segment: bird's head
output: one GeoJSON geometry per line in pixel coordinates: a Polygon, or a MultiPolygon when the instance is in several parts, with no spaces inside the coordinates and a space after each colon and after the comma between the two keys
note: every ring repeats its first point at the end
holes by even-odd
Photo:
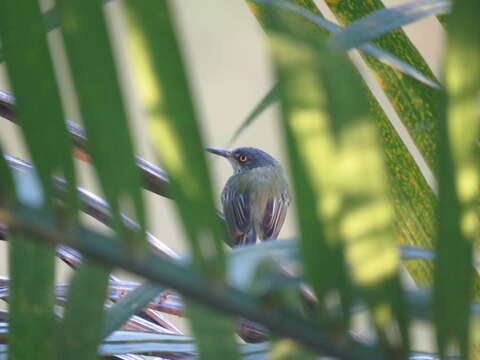
{"type": "Polygon", "coordinates": [[[218,148],[208,147],[206,150],[216,155],[222,156],[228,160],[233,167],[234,173],[241,173],[255,168],[272,166],[270,167],[280,167],[280,163],[271,156],[265,152],[256,148],[250,147],[242,147],[231,151],[218,148]]]}

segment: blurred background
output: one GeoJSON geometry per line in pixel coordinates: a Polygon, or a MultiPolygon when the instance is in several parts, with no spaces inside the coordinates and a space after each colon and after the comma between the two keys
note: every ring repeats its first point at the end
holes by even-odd
{"type": "MultiPolygon", "coordinates": [[[[173,6],[184,54],[190,76],[192,90],[195,94],[197,111],[200,119],[206,146],[226,147],[232,135],[248,114],[274,83],[263,33],[244,1],[207,0],[197,1],[177,0],[171,2],[173,6]]],[[[123,19],[121,15],[121,0],[107,2],[106,10],[109,15],[111,34],[116,41],[118,64],[127,101],[131,114],[132,126],[136,135],[135,144],[137,153],[149,161],[161,165],[153,154],[146,126],[135,107],[137,102],[134,79],[128,71],[129,65],[128,59],[123,52],[123,19]]],[[[278,125],[277,107],[272,106],[264,113],[238,138],[232,147],[249,146],[261,148],[286,164],[281,136],[278,125]]],[[[184,253],[186,249],[182,234],[177,224],[174,208],[169,200],[145,192],[145,200],[149,208],[149,228],[157,237],[179,253],[184,253]]],[[[441,68],[441,51],[444,33],[436,19],[428,18],[405,29],[438,76],[441,68]]],[[[68,118],[80,122],[72,92],[67,69],[62,61],[63,54],[58,29],[48,35],[51,43],[68,118]]],[[[7,153],[29,160],[23,144],[18,135],[18,128],[6,120],[0,118],[0,140],[7,153]]],[[[207,155],[215,185],[215,192],[218,196],[231,171],[229,164],[220,158],[207,155]]],[[[78,175],[81,184],[98,195],[102,194],[91,174],[88,165],[77,161],[78,175]]],[[[296,235],[293,207],[279,238],[290,238],[296,235]]],[[[6,243],[0,241],[0,276],[7,274],[6,243]]],[[[0,64],[0,89],[9,89],[4,66],[0,64]]],[[[59,263],[58,280],[65,281],[69,275],[66,267],[59,263]]],[[[323,1],[317,0],[317,4],[327,17],[332,18],[323,1]]],[[[403,3],[403,0],[386,0],[385,6],[403,3]]],[[[46,10],[53,5],[47,1],[41,1],[46,10]]],[[[49,115],[39,113],[39,121],[49,115]]],[[[94,226],[101,226],[86,218],[94,226]]]]}

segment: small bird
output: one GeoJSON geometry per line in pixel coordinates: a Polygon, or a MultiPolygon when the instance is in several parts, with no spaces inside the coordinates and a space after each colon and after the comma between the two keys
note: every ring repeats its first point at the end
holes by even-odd
{"type": "Polygon", "coordinates": [[[205,150],[228,159],[233,168],[234,174],[229,178],[222,191],[221,198],[225,218],[233,247],[255,243],[257,239],[264,240],[276,239],[284,222],[290,201],[288,184],[280,163],[264,151],[250,147],[242,147],[231,151],[210,147],[205,150]]]}

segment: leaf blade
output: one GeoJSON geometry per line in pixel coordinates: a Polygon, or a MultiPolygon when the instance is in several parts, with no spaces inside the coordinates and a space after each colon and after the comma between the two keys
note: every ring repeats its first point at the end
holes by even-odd
{"type": "Polygon", "coordinates": [[[139,286],[127,295],[122,297],[122,298],[106,311],[104,325],[103,333],[102,337],[107,337],[122,326],[130,317],[138,312],[146,306],[151,301],[162,292],[163,288],[147,282],[139,286]]]}
{"type": "Polygon", "coordinates": [[[135,158],[127,121],[127,117],[116,72],[111,45],[109,39],[101,2],[94,0],[81,1],[61,0],[56,3],[61,23],[61,28],[66,47],[68,60],[72,69],[72,74],[82,118],[88,138],[88,145],[99,181],[112,212],[114,227],[118,234],[133,246],[141,246],[145,244],[145,221],[139,172],[135,166],[135,158]],[[131,213],[139,225],[139,233],[135,234],[125,231],[120,214],[120,210],[131,213]]]}
{"type": "Polygon", "coordinates": [[[409,344],[405,309],[398,277],[398,254],[396,253],[393,208],[389,202],[387,177],[383,162],[382,150],[373,120],[368,114],[368,109],[359,78],[346,58],[315,37],[304,36],[307,32],[297,24],[290,25],[286,16],[283,23],[272,16],[271,24],[268,28],[278,76],[282,101],[283,129],[288,145],[294,182],[301,236],[300,243],[307,275],[320,301],[333,289],[337,288],[343,300],[347,319],[351,302],[350,275],[347,271],[347,264],[352,267],[351,277],[365,294],[370,306],[380,339],[392,351],[408,352],[409,344]],[[388,342],[386,335],[390,330],[391,322],[395,322],[401,332],[402,346],[388,342]],[[389,310],[389,323],[384,322],[379,314],[386,306],[389,310]],[[378,220],[374,224],[362,225],[359,217],[378,220]],[[368,252],[368,264],[362,260],[368,252]],[[353,181],[361,177],[366,181],[353,181]],[[327,280],[324,275],[326,271],[329,275],[327,280]]]}
{"type": "MultiPolygon", "coordinates": [[[[440,355],[443,356],[451,344],[459,348],[462,359],[470,358],[470,306],[474,290],[473,285],[474,271],[470,264],[473,254],[473,244],[478,238],[478,212],[477,208],[478,190],[480,183],[480,169],[478,165],[478,96],[480,92],[480,67],[479,63],[480,51],[480,28],[477,17],[480,7],[477,1],[454,2],[448,29],[449,33],[445,65],[445,76],[447,93],[442,108],[443,112],[440,124],[439,171],[440,198],[438,212],[438,235],[436,267],[434,290],[434,309],[437,328],[437,339],[440,355]],[[455,309],[454,315],[450,309],[455,309]]],[[[475,355],[478,355],[478,347],[474,347],[475,355]]],[[[475,293],[478,297],[478,286],[475,293]]]]}
{"type": "MultiPolygon", "coordinates": [[[[54,294],[54,250],[41,245],[31,236],[10,230],[6,236],[9,242],[8,251],[10,281],[9,286],[9,314],[10,332],[8,353],[9,357],[20,360],[52,358],[56,357],[55,345],[56,325],[53,311],[55,299],[54,294]]],[[[17,174],[13,177],[0,147],[0,204],[3,217],[2,221],[9,222],[8,209],[16,205],[17,201],[28,203],[19,188],[22,183],[22,177],[32,177],[32,174],[17,174]]],[[[35,186],[30,187],[30,191],[42,191],[38,182],[35,186]]]]}
{"type": "Polygon", "coordinates": [[[53,359],[56,355],[55,341],[56,333],[56,325],[53,311],[54,307],[54,250],[43,246],[27,235],[9,231],[8,237],[9,243],[9,272],[11,277],[10,286],[9,311],[10,334],[8,352],[9,359],[28,360],[53,359]]]}
{"type": "Polygon", "coordinates": [[[66,180],[67,194],[66,198],[68,215],[64,209],[61,213],[67,222],[69,217],[76,217],[77,204],[75,193],[75,176],[72,158],[72,150],[64,120],[64,115],[61,103],[60,96],[43,27],[42,17],[38,2],[28,0],[23,2],[11,1],[5,1],[0,4],[0,34],[10,81],[17,98],[19,119],[28,149],[36,166],[38,174],[43,186],[45,195],[44,199],[45,205],[51,210],[56,210],[52,201],[54,192],[51,178],[55,174],[61,173],[66,180]],[[17,25],[21,23],[29,23],[28,29],[23,29],[17,25]],[[47,115],[49,120],[43,120],[47,115]]]}
{"type": "MultiPolygon", "coordinates": [[[[177,207],[189,241],[194,267],[203,274],[211,276],[222,287],[224,283],[225,258],[223,241],[227,238],[224,227],[219,221],[214,204],[211,184],[205,157],[205,152],[183,62],[168,3],[151,0],[139,2],[130,0],[125,3],[130,22],[131,30],[134,35],[130,38],[135,61],[139,70],[137,77],[141,80],[141,88],[148,110],[148,116],[155,147],[165,166],[172,181],[172,191],[175,195],[177,207]],[[216,260],[213,264],[205,261],[210,256],[214,256],[216,260]]],[[[191,303],[188,307],[192,327],[199,345],[200,359],[227,358],[238,359],[240,356],[234,336],[234,328],[231,318],[201,308],[191,303]],[[207,313],[209,321],[203,322],[207,313]],[[215,340],[209,333],[216,333],[215,340]],[[213,351],[213,340],[217,351],[213,351]]]]}
{"type": "Polygon", "coordinates": [[[79,360],[84,359],[97,359],[97,349],[102,340],[102,336],[104,311],[104,302],[106,298],[109,277],[109,273],[104,267],[86,262],[85,261],[76,271],[71,281],[69,289],[68,298],[62,322],[60,326],[59,339],[59,356],[63,359],[79,360]]]}
{"type": "MultiPolygon", "coordinates": [[[[436,233],[436,216],[435,211],[437,203],[437,199],[401,137],[370,90],[367,94],[371,113],[374,117],[380,132],[384,149],[389,178],[391,185],[392,197],[395,202],[395,209],[399,232],[397,243],[417,245],[427,248],[432,248],[436,233]]],[[[416,261],[409,261],[406,265],[416,282],[421,285],[430,285],[433,281],[433,267],[431,263],[416,261]]],[[[429,140],[424,146],[429,149],[433,161],[435,142],[431,137],[432,131],[430,127],[431,123],[427,123],[414,117],[411,127],[412,131],[420,128],[423,132],[423,136],[429,140]]],[[[249,1],[250,6],[261,24],[268,11],[265,6],[255,2],[249,1]]],[[[308,11],[321,16],[320,12],[314,3],[309,0],[299,0],[294,2],[308,11]]],[[[364,14],[379,8],[378,2],[360,5],[369,7],[367,12],[363,8],[364,14]]],[[[437,107],[429,101],[429,106],[425,111],[426,116],[433,116],[432,109],[437,107]]],[[[318,26],[315,30],[311,29],[318,37],[325,36],[326,32],[318,26]]],[[[342,10],[348,14],[350,10],[344,0],[339,3],[342,10]]],[[[356,9],[359,4],[354,3],[349,6],[356,9]]],[[[395,80],[391,76],[390,80],[396,87],[395,80]]],[[[424,106],[422,102],[414,106],[424,106]]]]}
{"type": "Polygon", "coordinates": [[[353,22],[339,32],[333,35],[330,41],[344,49],[349,49],[360,45],[366,42],[374,39],[395,29],[411,23],[429,15],[443,13],[449,11],[451,2],[448,0],[417,0],[405,4],[377,10],[353,22]]]}
{"type": "Polygon", "coordinates": [[[232,145],[239,136],[245,131],[247,127],[249,127],[254,120],[258,117],[271,105],[278,100],[278,84],[275,84],[262,98],[257,105],[256,105],[242,122],[233,135],[229,141],[229,145],[232,145]]]}

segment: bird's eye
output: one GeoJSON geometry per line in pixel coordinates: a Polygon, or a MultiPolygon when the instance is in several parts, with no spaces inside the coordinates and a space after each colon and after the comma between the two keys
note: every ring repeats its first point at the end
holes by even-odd
{"type": "Polygon", "coordinates": [[[248,157],[245,155],[240,155],[238,159],[239,159],[239,162],[244,163],[248,160],[248,157]]]}

